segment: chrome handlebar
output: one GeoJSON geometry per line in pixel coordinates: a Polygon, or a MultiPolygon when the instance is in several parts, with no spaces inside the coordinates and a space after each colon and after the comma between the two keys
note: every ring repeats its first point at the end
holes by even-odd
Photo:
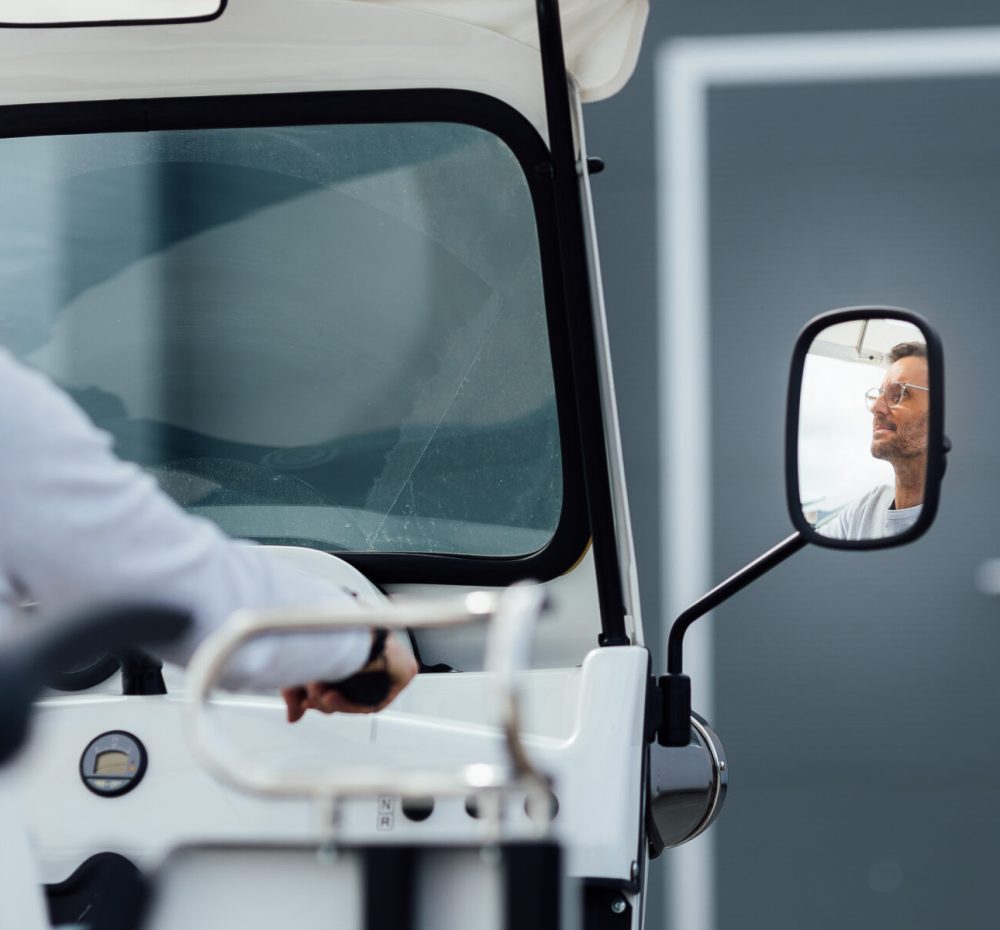
{"type": "Polygon", "coordinates": [[[234,788],[255,795],[316,798],[335,804],[345,797],[388,795],[411,797],[463,796],[525,790],[533,807],[543,811],[548,806],[548,781],[533,765],[524,749],[519,729],[519,694],[515,674],[528,667],[535,625],[547,602],[543,587],[525,582],[498,592],[473,592],[460,598],[386,606],[360,613],[355,609],[340,612],[318,607],[280,608],[263,610],[241,609],[201,645],[190,663],[186,683],[188,731],[194,754],[215,777],[234,788]],[[343,770],[314,773],[279,772],[236,755],[224,742],[211,736],[207,710],[209,698],[228,660],[246,643],[266,634],[312,632],[363,626],[391,629],[445,627],[489,621],[484,668],[495,676],[500,706],[500,722],[510,764],[475,763],[450,771],[402,771],[382,766],[352,766],[343,770]]]}

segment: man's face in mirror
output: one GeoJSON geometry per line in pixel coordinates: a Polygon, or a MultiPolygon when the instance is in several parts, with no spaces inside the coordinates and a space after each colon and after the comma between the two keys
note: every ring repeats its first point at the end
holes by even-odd
{"type": "MultiPolygon", "coordinates": [[[[872,408],[873,422],[871,453],[875,458],[885,460],[895,465],[924,456],[927,450],[929,391],[905,388],[902,400],[895,406],[890,406],[884,393],[877,399],[872,408]]],[[[891,363],[881,384],[883,391],[892,382],[928,388],[928,367],[926,358],[915,356],[905,356],[891,363]]]]}

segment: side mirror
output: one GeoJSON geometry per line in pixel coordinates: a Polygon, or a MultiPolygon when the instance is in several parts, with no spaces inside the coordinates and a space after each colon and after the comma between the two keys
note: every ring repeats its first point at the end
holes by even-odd
{"type": "Polygon", "coordinates": [[[791,521],[808,541],[831,548],[868,549],[900,545],[915,540],[927,530],[936,515],[948,444],[943,432],[944,391],[943,354],[939,337],[923,318],[907,310],[889,307],[853,307],[824,314],[810,321],[799,337],[793,353],[788,399],[786,437],[786,486],[791,521]]]}
{"type": "Polygon", "coordinates": [[[692,624],[811,542],[843,550],[883,548],[910,542],[926,532],[936,514],[949,443],[943,432],[944,389],[943,353],[938,335],[924,319],[910,311],[889,307],[855,307],[828,312],[812,320],[800,335],[793,352],[786,420],[786,488],[790,515],[796,531],[701,597],[678,616],[670,628],[667,646],[667,674],[657,680],[660,704],[655,736],[661,747],[687,747],[690,743],[691,681],[683,672],[683,639],[692,624]]]}

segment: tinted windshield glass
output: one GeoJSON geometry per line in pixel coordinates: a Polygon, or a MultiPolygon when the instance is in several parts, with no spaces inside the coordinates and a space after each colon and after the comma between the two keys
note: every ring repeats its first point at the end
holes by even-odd
{"type": "Polygon", "coordinates": [[[489,132],[454,123],[413,123],[119,133],[0,140],[0,342],[53,377],[115,441],[118,453],[143,465],[178,502],[237,536],[345,550],[520,555],[542,548],[556,529],[562,504],[561,461],[534,210],[523,172],[511,150],[489,132]]]}

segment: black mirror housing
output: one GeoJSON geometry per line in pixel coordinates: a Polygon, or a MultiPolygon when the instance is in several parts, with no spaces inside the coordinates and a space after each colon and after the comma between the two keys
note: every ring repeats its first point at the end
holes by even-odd
{"type": "Polygon", "coordinates": [[[944,366],[941,339],[927,321],[916,313],[898,307],[860,306],[831,311],[811,320],[799,336],[793,352],[787,402],[785,453],[787,501],[792,522],[807,541],[838,549],[877,549],[906,544],[919,538],[932,525],[938,507],[948,445],[944,433],[944,366]]]}

